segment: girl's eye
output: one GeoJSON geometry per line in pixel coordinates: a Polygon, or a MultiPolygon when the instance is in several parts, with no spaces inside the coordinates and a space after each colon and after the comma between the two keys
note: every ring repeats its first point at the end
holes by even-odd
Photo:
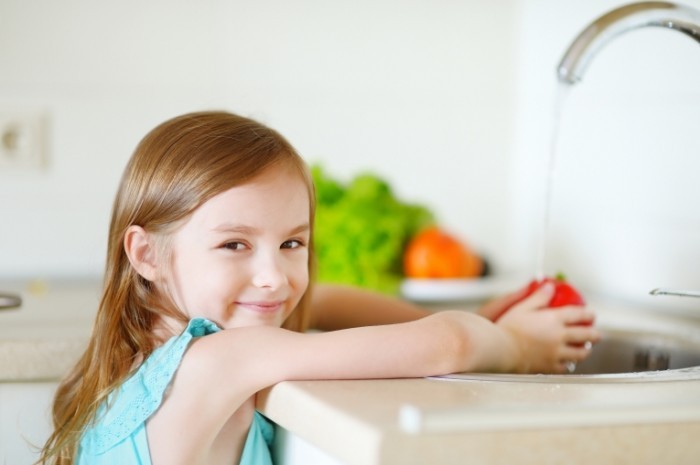
{"type": "Polygon", "coordinates": [[[304,246],[303,245],[303,244],[300,240],[292,239],[294,240],[289,240],[284,242],[281,247],[281,248],[286,249],[293,249],[304,246]]]}
{"type": "Polygon", "coordinates": [[[238,251],[243,250],[247,247],[244,243],[240,242],[232,241],[234,242],[229,242],[225,243],[222,247],[226,249],[231,250],[238,251]]]}

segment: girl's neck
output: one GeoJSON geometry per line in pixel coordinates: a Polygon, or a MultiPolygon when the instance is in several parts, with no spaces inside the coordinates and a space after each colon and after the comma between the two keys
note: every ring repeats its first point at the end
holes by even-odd
{"type": "Polygon", "coordinates": [[[159,345],[164,343],[172,337],[180,334],[185,328],[186,324],[179,320],[170,316],[160,315],[154,324],[153,329],[153,336],[159,345]]]}

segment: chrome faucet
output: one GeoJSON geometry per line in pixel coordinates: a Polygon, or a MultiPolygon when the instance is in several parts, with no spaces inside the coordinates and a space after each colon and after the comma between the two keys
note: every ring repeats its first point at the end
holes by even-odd
{"type": "Polygon", "coordinates": [[[662,288],[657,288],[650,291],[650,295],[655,295],[653,296],[662,295],[674,296],[687,297],[693,297],[700,298],[700,291],[686,290],[681,290],[662,288]]]}
{"type": "Polygon", "coordinates": [[[559,82],[574,84],[582,79],[583,74],[592,58],[604,45],[617,36],[630,30],[646,27],[665,27],[677,30],[700,42],[700,11],[687,6],[668,2],[638,2],[619,7],[601,16],[584,29],[572,43],[564,55],[557,69],[559,82]]]}
{"type": "MultiPolygon", "coordinates": [[[[668,2],[638,2],[619,7],[601,16],[584,29],[572,43],[561,60],[557,70],[559,82],[572,85],[580,81],[586,68],[594,55],[606,44],[619,35],[630,30],[646,27],[664,27],[674,29],[700,42],[700,11],[687,6],[668,2]]],[[[662,288],[650,290],[651,295],[664,295],[700,298],[700,291],[678,290],[662,288]]]]}

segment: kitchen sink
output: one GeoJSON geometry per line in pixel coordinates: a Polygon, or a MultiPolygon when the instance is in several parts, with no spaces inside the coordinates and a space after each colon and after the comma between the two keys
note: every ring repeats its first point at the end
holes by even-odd
{"type": "Polygon", "coordinates": [[[647,333],[635,331],[609,330],[604,332],[603,339],[592,349],[591,354],[587,359],[578,364],[573,374],[604,374],[631,373],[685,369],[700,366],[700,341],[693,341],[674,335],[655,333],[647,333]]]}
{"type": "Polygon", "coordinates": [[[578,364],[572,373],[555,375],[533,374],[522,375],[514,374],[458,373],[435,378],[458,380],[477,380],[519,382],[592,383],[605,382],[635,382],[696,380],[700,379],[700,324],[685,324],[672,326],[650,322],[644,327],[628,329],[631,319],[625,319],[624,323],[610,326],[599,324],[604,338],[594,346],[589,357],[578,364]]]}

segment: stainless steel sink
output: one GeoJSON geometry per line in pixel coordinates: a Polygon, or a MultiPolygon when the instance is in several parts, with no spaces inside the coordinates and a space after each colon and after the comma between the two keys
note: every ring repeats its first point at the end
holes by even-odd
{"type": "Polygon", "coordinates": [[[675,335],[636,331],[606,330],[602,341],[594,347],[589,358],[578,364],[573,374],[608,374],[631,373],[683,369],[700,366],[700,342],[691,340],[675,335]]]}
{"type": "Polygon", "coordinates": [[[578,364],[573,373],[561,375],[528,375],[508,374],[462,373],[436,377],[440,379],[501,381],[508,382],[541,382],[574,383],[671,381],[700,380],[700,324],[696,325],[683,324],[672,326],[659,324],[657,329],[653,321],[641,328],[627,329],[631,318],[624,325],[608,326],[600,325],[604,338],[593,348],[590,357],[578,364]]]}

